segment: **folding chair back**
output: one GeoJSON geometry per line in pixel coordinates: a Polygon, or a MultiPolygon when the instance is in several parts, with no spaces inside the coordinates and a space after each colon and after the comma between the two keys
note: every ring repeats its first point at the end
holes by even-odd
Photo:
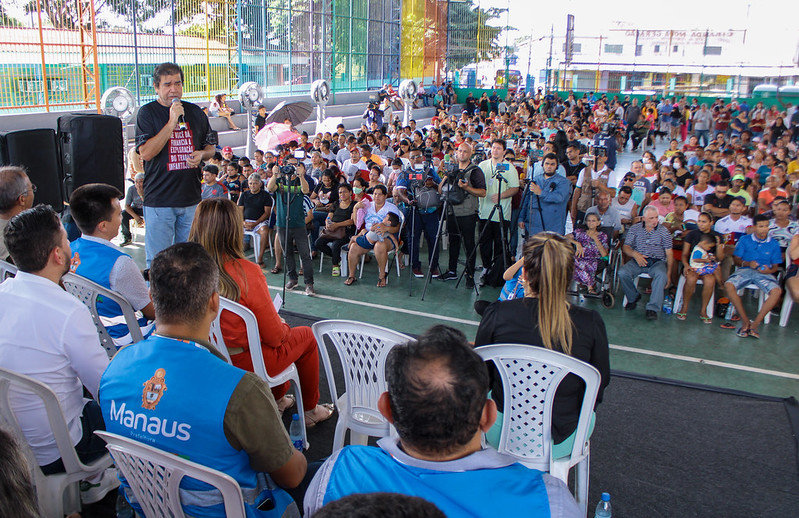
{"type": "Polygon", "coordinates": [[[365,436],[382,437],[390,435],[391,426],[380,413],[377,406],[379,396],[386,391],[385,370],[385,361],[390,349],[399,344],[414,340],[410,336],[385,328],[365,323],[345,320],[325,320],[313,324],[312,329],[317,341],[321,359],[325,368],[331,396],[336,403],[339,413],[334,439],[333,452],[343,447],[346,430],[350,429],[353,435],[351,442],[365,442],[365,436]],[[328,338],[335,348],[341,362],[345,386],[345,392],[339,396],[336,386],[332,366],[324,338],[328,338]]]}
{"type": "Polygon", "coordinates": [[[68,272],[62,278],[62,282],[67,292],[76,297],[88,307],[99,335],[101,344],[111,359],[116,353],[117,347],[113,338],[108,332],[98,312],[97,304],[102,296],[116,303],[121,309],[133,343],[143,340],[143,335],[135,312],[129,302],[119,294],[108,289],[84,277],[68,272]]]}
{"type": "Polygon", "coordinates": [[[240,486],[233,478],[226,474],[208,467],[186,460],[178,456],[128,438],[111,433],[99,431],[95,433],[105,440],[118,468],[130,486],[145,516],[182,518],[186,517],[180,498],[180,483],[184,477],[189,477],[211,485],[220,492],[224,505],[225,516],[229,518],[245,518],[246,514],[240,486]]]}
{"type": "Polygon", "coordinates": [[[299,376],[295,364],[291,365],[281,373],[273,377],[267,373],[262,353],[260,336],[256,316],[246,307],[225,297],[220,297],[220,310],[211,326],[209,340],[230,363],[230,355],[221,331],[220,319],[223,311],[229,311],[243,320],[246,329],[248,345],[254,373],[267,382],[270,387],[281,385],[288,381],[294,383],[296,402],[299,416],[302,426],[305,448],[309,447],[305,433],[305,421],[301,391],[299,376]]]}
{"type": "Polygon", "coordinates": [[[498,451],[512,456],[529,467],[548,472],[567,483],[569,468],[580,463],[575,484],[575,496],[578,503],[587,511],[589,446],[588,435],[591,419],[602,376],[594,367],[573,357],[541,347],[513,344],[498,344],[479,347],[474,350],[486,361],[493,361],[501,375],[504,397],[502,430],[498,451]],[[555,394],[560,382],[569,374],[575,374],[583,380],[586,386],[571,455],[561,459],[552,459],[551,421],[555,394]]]}
{"type": "Polygon", "coordinates": [[[15,276],[18,270],[16,266],[4,260],[0,260],[0,282],[2,282],[6,279],[15,276]]]}
{"type": "Polygon", "coordinates": [[[14,435],[28,462],[37,494],[39,508],[43,516],[62,516],[81,510],[79,486],[79,481],[92,475],[99,473],[112,466],[112,460],[108,454],[88,464],[81,462],[74,448],[63,412],[57,397],[50,387],[30,377],[0,367],[0,425],[7,429],[14,435]],[[11,404],[11,395],[31,394],[36,398],[40,399],[47,414],[48,421],[65,468],[65,472],[46,476],[40,468],[33,451],[29,445],[11,404]]]}

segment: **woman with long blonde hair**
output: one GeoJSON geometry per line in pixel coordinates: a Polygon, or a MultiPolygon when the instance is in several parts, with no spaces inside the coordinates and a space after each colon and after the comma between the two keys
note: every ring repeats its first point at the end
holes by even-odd
{"type": "MultiPolygon", "coordinates": [[[[486,309],[476,335],[475,346],[506,343],[527,344],[564,353],[593,365],[602,374],[597,403],[601,401],[604,389],[609,382],[610,371],[608,341],[604,323],[598,312],[568,303],[567,292],[574,270],[574,250],[563,236],[550,232],[543,232],[529,238],[523,248],[524,265],[522,275],[525,297],[493,303],[486,309]]],[[[572,446],[585,386],[578,377],[569,374],[557,389],[553,410],[552,433],[554,457],[568,455],[572,446]]],[[[502,384],[496,372],[492,369],[492,397],[501,409],[503,404],[502,384]]],[[[488,435],[489,442],[498,437],[501,418],[488,435]]]]}
{"type": "MultiPolygon", "coordinates": [[[[332,417],[332,404],[319,405],[319,362],[317,345],[310,327],[290,327],[278,314],[273,304],[265,278],[258,265],[245,259],[243,255],[243,223],[236,206],[232,201],[222,198],[205,199],[198,205],[189,235],[189,240],[200,244],[207,250],[218,266],[219,272],[219,295],[242,304],[253,312],[257,320],[263,357],[267,373],[273,377],[288,368],[292,363],[296,365],[299,375],[307,427],[332,417]]],[[[229,312],[223,312],[220,321],[220,327],[234,365],[244,370],[253,371],[246,330],[240,318],[229,312]]],[[[295,404],[294,397],[286,394],[289,387],[288,383],[271,389],[281,412],[295,404]]]]}

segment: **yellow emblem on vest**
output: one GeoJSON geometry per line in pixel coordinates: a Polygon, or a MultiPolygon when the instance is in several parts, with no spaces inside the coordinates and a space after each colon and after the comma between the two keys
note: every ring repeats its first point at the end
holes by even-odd
{"type": "Polygon", "coordinates": [[[158,404],[163,394],[167,389],[165,381],[165,370],[162,368],[158,368],[152,377],[143,384],[144,388],[142,394],[142,407],[149,410],[154,410],[158,404]]]}
{"type": "Polygon", "coordinates": [[[70,262],[70,272],[74,273],[77,269],[81,263],[80,257],[78,252],[76,252],[73,256],[70,262]]]}

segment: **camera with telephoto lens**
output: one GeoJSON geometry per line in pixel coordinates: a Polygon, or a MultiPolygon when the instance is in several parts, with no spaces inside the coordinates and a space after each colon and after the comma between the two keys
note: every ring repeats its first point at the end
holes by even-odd
{"type": "Polygon", "coordinates": [[[280,176],[288,176],[290,177],[295,175],[296,173],[296,169],[294,165],[289,164],[281,166],[280,171],[280,176]]]}
{"type": "Polygon", "coordinates": [[[616,123],[606,122],[601,125],[600,131],[600,135],[607,136],[615,135],[617,128],[616,123]]]}
{"type": "Polygon", "coordinates": [[[425,147],[423,151],[424,157],[424,161],[427,163],[432,163],[433,153],[433,149],[429,147],[425,147]]]}

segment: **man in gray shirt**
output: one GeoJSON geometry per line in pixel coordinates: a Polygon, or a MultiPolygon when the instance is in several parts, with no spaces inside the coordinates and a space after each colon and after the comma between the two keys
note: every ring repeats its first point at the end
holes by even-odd
{"type": "Polygon", "coordinates": [[[36,188],[31,182],[23,168],[15,166],[0,167],[0,260],[9,261],[9,255],[3,236],[4,229],[12,217],[32,207],[36,188]]]}

